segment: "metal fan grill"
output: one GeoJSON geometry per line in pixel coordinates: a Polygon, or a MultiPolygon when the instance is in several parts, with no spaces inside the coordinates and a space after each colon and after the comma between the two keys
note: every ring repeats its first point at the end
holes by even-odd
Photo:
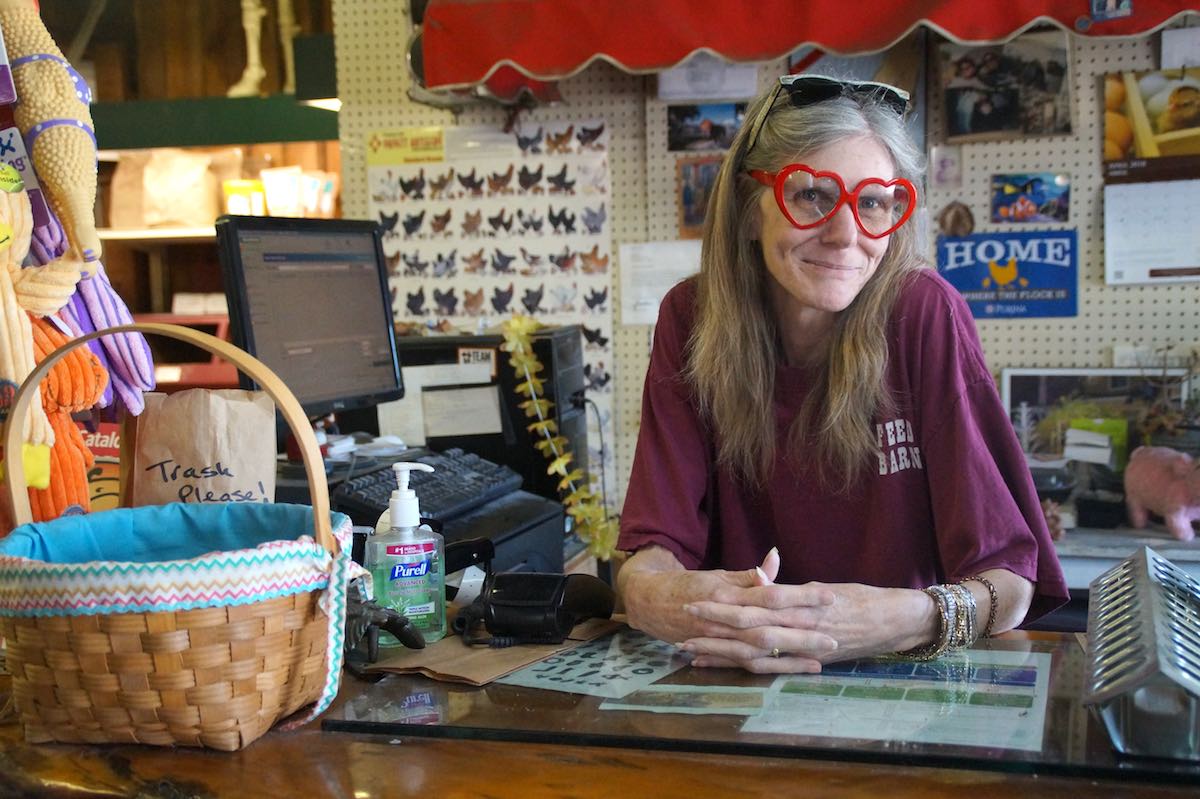
{"type": "Polygon", "coordinates": [[[1200,761],[1200,582],[1146,546],[1090,583],[1088,625],[1087,689],[1085,698],[1103,722],[1115,748],[1124,754],[1200,761]]]}

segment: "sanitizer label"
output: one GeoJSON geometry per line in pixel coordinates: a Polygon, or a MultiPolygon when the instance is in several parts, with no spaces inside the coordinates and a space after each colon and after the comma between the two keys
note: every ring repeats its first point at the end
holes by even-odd
{"type": "Polygon", "coordinates": [[[372,569],[375,593],[380,604],[398,611],[408,618],[423,635],[439,638],[445,633],[444,599],[444,580],[441,557],[436,539],[423,540],[409,540],[387,543],[377,549],[378,559],[372,569]]]}
{"type": "Polygon", "coordinates": [[[386,547],[386,554],[389,556],[417,556],[426,557],[432,554],[435,550],[435,545],[433,541],[418,543],[393,544],[386,547]]]}
{"type": "Polygon", "coordinates": [[[394,580],[419,577],[423,577],[429,572],[430,560],[423,560],[419,562],[407,564],[398,564],[392,567],[389,576],[389,580],[394,580]]]}
{"type": "Polygon", "coordinates": [[[393,544],[386,547],[386,553],[388,557],[400,559],[401,562],[393,564],[389,572],[389,581],[425,577],[429,572],[432,560],[435,554],[435,543],[431,542],[393,544]]]}

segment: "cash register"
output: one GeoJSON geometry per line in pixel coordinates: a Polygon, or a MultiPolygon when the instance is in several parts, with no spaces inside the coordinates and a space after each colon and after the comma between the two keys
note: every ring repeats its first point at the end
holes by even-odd
{"type": "MultiPolygon", "coordinates": [[[[394,337],[391,297],[380,226],[372,221],[229,216],[216,220],[217,241],[230,317],[231,341],[268,365],[286,384],[313,420],[333,415],[362,425],[378,404],[403,397],[404,385],[394,337]]],[[[420,491],[423,514],[441,521],[446,542],[485,536],[495,544],[494,570],[562,571],[565,518],[560,503],[522,491],[518,473],[461,450],[402,450],[391,458],[370,457],[325,464],[333,508],[347,513],[356,524],[373,526],[391,489],[391,461],[419,459],[436,467],[420,491]]],[[[300,473],[282,464],[277,479],[276,501],[308,503],[307,485],[300,473]]],[[[257,388],[247,377],[241,376],[243,388],[257,388]]]]}

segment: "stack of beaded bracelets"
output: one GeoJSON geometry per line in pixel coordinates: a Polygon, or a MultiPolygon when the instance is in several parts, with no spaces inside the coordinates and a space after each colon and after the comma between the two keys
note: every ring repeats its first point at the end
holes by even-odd
{"type": "Polygon", "coordinates": [[[983,631],[983,637],[991,635],[996,613],[996,592],[990,581],[980,575],[963,579],[959,584],[936,584],[922,590],[932,598],[939,612],[939,631],[937,639],[929,644],[899,653],[901,656],[921,660],[934,660],[946,651],[960,649],[970,645],[980,636],[977,627],[977,606],[974,595],[962,584],[971,580],[979,581],[988,589],[990,602],[988,620],[983,631]]]}
{"type": "Polygon", "coordinates": [[[989,596],[989,607],[988,618],[982,633],[982,637],[990,637],[993,631],[995,621],[997,612],[998,599],[996,590],[991,581],[981,575],[977,575],[963,578],[958,584],[963,585],[970,581],[976,581],[980,583],[987,589],[989,596]]]}

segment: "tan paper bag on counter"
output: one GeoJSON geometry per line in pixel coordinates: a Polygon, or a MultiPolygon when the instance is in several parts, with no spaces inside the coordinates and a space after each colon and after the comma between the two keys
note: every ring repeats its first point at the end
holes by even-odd
{"type": "Polygon", "coordinates": [[[122,448],[123,460],[129,464],[123,486],[128,486],[127,506],[159,505],[174,502],[210,503],[231,502],[272,502],[275,494],[275,405],[266,393],[234,389],[192,389],[172,394],[146,393],[143,413],[127,422],[122,448]]]}
{"type": "Polygon", "coordinates": [[[477,686],[483,686],[525,667],[620,629],[624,625],[611,619],[589,619],[576,625],[569,636],[560,644],[527,644],[505,648],[466,645],[460,635],[450,635],[419,650],[397,649],[388,650],[379,662],[367,666],[367,671],[378,672],[419,673],[439,681],[464,683],[477,686]]]}

